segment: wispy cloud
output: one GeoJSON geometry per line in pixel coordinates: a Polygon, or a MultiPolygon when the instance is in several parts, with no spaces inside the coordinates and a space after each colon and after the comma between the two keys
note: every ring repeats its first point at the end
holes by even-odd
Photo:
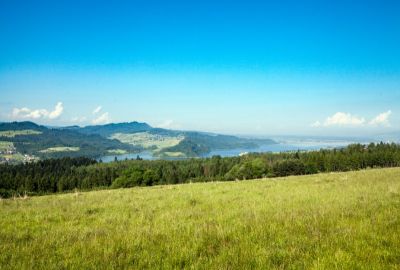
{"type": "Polygon", "coordinates": [[[102,110],[102,106],[100,106],[96,107],[93,111],[92,114],[97,114],[102,110]]]}
{"type": "Polygon", "coordinates": [[[361,125],[365,123],[365,119],[353,115],[349,113],[338,112],[333,115],[327,118],[325,121],[323,125],[326,126],[345,126],[343,125],[352,126],[357,126],[361,125]]]}
{"type": "Polygon", "coordinates": [[[53,111],[49,111],[45,109],[31,109],[26,107],[20,108],[14,108],[12,112],[12,118],[17,119],[35,119],[33,120],[42,119],[49,119],[51,120],[56,119],[60,117],[64,110],[62,102],[58,102],[55,107],[53,111]]]}
{"type": "Polygon", "coordinates": [[[85,116],[81,117],[75,117],[71,118],[71,122],[78,123],[82,123],[86,121],[87,119],[87,117],[83,117],[85,116]]]}
{"type": "Polygon", "coordinates": [[[320,121],[316,121],[310,125],[312,126],[310,127],[320,127],[322,125],[320,121]]]}
{"type": "Polygon", "coordinates": [[[71,118],[71,122],[78,123],[83,123],[89,121],[93,124],[96,125],[107,124],[111,122],[111,119],[108,112],[106,112],[102,113],[103,107],[100,105],[98,106],[92,110],[92,115],[94,116],[89,116],[75,117],[71,118]]]}
{"type": "Polygon", "coordinates": [[[391,114],[391,110],[381,113],[367,123],[364,117],[360,117],[355,115],[349,114],[351,113],[338,112],[326,118],[324,122],[316,121],[310,125],[313,127],[319,127],[342,126],[364,126],[367,124],[371,126],[379,126],[377,125],[389,127],[390,125],[389,121],[389,117],[391,114]]]}
{"type": "Polygon", "coordinates": [[[111,120],[109,116],[109,114],[110,113],[106,112],[102,114],[98,117],[93,120],[92,119],[92,123],[97,125],[98,124],[106,124],[111,122],[111,120]]]}
{"type": "Polygon", "coordinates": [[[368,123],[371,125],[380,125],[388,127],[390,126],[389,118],[392,113],[391,110],[386,111],[388,112],[384,112],[379,114],[368,123]]]}
{"type": "Polygon", "coordinates": [[[176,128],[180,128],[180,125],[173,120],[165,120],[165,121],[157,125],[156,126],[156,127],[161,128],[172,129],[176,128]]]}
{"type": "Polygon", "coordinates": [[[48,116],[49,119],[55,119],[59,117],[63,112],[64,109],[63,106],[62,102],[58,102],[55,107],[54,110],[49,113],[48,116]]]}

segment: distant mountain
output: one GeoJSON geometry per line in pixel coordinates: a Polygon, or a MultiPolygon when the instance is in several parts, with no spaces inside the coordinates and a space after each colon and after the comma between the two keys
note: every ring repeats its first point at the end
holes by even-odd
{"type": "Polygon", "coordinates": [[[147,146],[147,149],[152,151],[159,156],[165,156],[166,153],[170,154],[177,153],[189,157],[196,157],[214,150],[224,150],[238,148],[256,148],[261,145],[277,143],[269,139],[254,139],[242,138],[234,136],[192,131],[181,131],[158,128],[154,128],[146,123],[135,122],[126,123],[116,123],[104,125],[99,125],[83,127],[67,127],[70,129],[86,134],[96,134],[108,138],[114,137],[128,144],[140,143],[147,146]],[[169,146],[165,146],[161,141],[172,140],[175,138],[179,141],[175,145],[169,146]],[[143,136],[147,136],[147,142],[143,141],[143,136]],[[139,133],[144,133],[149,135],[139,135],[139,133]],[[162,147],[156,145],[162,143],[162,147]],[[147,145],[154,143],[153,145],[147,145]]]}
{"type": "Polygon", "coordinates": [[[72,157],[78,156],[99,157],[114,151],[136,152],[141,150],[142,148],[122,143],[117,140],[108,139],[96,134],[84,134],[72,129],[49,128],[38,125],[32,122],[14,122],[10,123],[0,123],[0,142],[12,142],[19,154],[25,154],[37,156],[43,158],[72,157]]]}
{"type": "Polygon", "coordinates": [[[5,123],[7,122],[0,123],[0,131],[4,131],[13,130],[15,131],[20,130],[29,130],[42,131],[47,129],[46,127],[42,126],[39,125],[29,121],[25,121],[23,122],[13,122],[5,123]]]}
{"type": "Polygon", "coordinates": [[[104,137],[108,137],[116,133],[132,133],[143,132],[148,131],[152,129],[152,127],[146,123],[142,123],[134,121],[135,122],[118,123],[114,123],[103,125],[97,125],[82,127],[68,127],[68,129],[75,130],[81,133],[86,134],[96,134],[104,137]]]}
{"type": "Polygon", "coordinates": [[[242,148],[255,149],[262,145],[272,144],[276,144],[276,142],[272,140],[268,139],[250,139],[227,135],[212,134],[199,132],[183,132],[184,139],[180,143],[176,145],[162,150],[161,153],[172,152],[182,152],[188,156],[195,157],[204,154],[208,153],[213,150],[226,150],[238,148],[242,148]]]}
{"type": "Polygon", "coordinates": [[[192,131],[183,131],[154,128],[147,124],[134,121],[129,123],[116,123],[81,127],[77,126],[57,127],[47,127],[38,125],[32,122],[22,122],[0,123],[0,142],[12,143],[20,154],[33,155],[42,158],[82,156],[93,157],[99,157],[107,155],[116,155],[126,153],[135,153],[146,150],[160,157],[198,157],[215,150],[226,150],[240,148],[254,149],[262,145],[277,143],[269,139],[256,139],[242,138],[234,136],[192,131]]]}

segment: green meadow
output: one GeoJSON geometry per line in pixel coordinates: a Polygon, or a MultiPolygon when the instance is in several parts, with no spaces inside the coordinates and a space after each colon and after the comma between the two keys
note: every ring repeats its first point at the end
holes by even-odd
{"type": "Polygon", "coordinates": [[[13,147],[13,143],[12,142],[4,141],[0,141],[0,151],[4,151],[9,149],[13,147]]]}
{"type": "Polygon", "coordinates": [[[112,150],[107,150],[107,153],[109,154],[113,154],[120,155],[129,153],[125,150],[121,149],[110,149],[112,150]]]}
{"type": "Polygon", "coordinates": [[[45,149],[38,152],[44,153],[48,153],[63,152],[76,152],[80,150],[80,148],[78,147],[52,147],[45,149]]]}
{"type": "Polygon", "coordinates": [[[42,134],[42,132],[34,130],[9,130],[7,131],[0,131],[0,137],[5,137],[14,138],[15,136],[26,135],[38,135],[42,134]]]}
{"type": "Polygon", "coordinates": [[[148,149],[159,150],[177,145],[185,138],[182,136],[172,136],[152,134],[147,132],[141,132],[137,133],[128,134],[122,133],[116,133],[111,136],[110,139],[115,139],[123,143],[142,146],[144,148],[148,149]]]}
{"type": "Polygon", "coordinates": [[[1,199],[0,204],[0,269],[180,269],[184,268],[193,269],[400,269],[400,168],[387,169],[373,169],[354,172],[335,173],[241,181],[202,183],[82,192],[27,198],[1,199]]]}

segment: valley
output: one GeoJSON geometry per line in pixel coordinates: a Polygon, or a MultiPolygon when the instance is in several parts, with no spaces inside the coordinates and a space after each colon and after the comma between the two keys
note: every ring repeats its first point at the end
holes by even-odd
{"type": "Polygon", "coordinates": [[[32,122],[12,122],[10,123],[0,123],[0,141],[5,145],[12,145],[13,155],[0,154],[1,162],[7,162],[16,163],[31,160],[66,157],[76,157],[80,156],[109,159],[108,156],[132,155],[135,157],[144,153],[149,154],[153,158],[188,158],[201,157],[213,151],[235,149],[246,147],[255,149],[263,145],[277,144],[271,139],[250,139],[233,136],[191,131],[182,131],[154,128],[145,123],[133,122],[81,127],[76,126],[68,127],[49,127],[38,125],[32,122]],[[21,157],[29,157],[27,160],[21,157]]]}

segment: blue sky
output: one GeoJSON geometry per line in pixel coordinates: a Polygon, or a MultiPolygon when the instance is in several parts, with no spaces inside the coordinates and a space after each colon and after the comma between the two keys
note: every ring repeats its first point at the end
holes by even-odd
{"type": "Polygon", "coordinates": [[[400,15],[400,2],[394,1],[82,1],[2,1],[0,6],[0,121],[29,120],[50,125],[88,124],[127,121],[143,121],[155,126],[239,134],[302,134],[325,135],[365,135],[400,130],[400,15]]]}

